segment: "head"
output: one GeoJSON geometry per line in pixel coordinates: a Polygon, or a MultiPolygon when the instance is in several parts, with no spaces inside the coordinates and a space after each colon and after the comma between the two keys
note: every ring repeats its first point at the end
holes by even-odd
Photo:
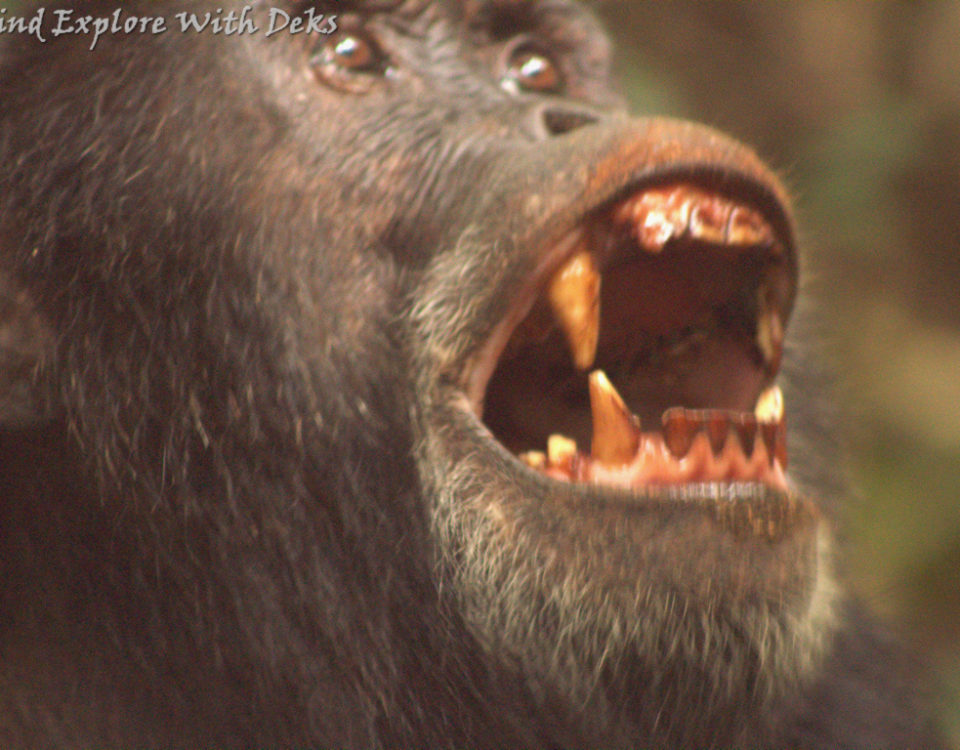
{"type": "MultiPolygon", "coordinates": [[[[804,365],[791,342],[799,263],[791,209],[782,185],[751,150],[708,128],[669,119],[628,116],[608,77],[608,44],[592,14],[566,0],[252,4],[256,34],[181,33],[174,12],[218,13],[213,3],[124,5],[124,13],[165,15],[169,30],[160,35],[109,35],[88,51],[89,37],[67,36],[23,50],[19,69],[3,71],[0,129],[5,203],[0,212],[1,271],[23,301],[23,316],[45,332],[25,359],[39,374],[31,387],[40,412],[68,426],[102,501],[122,514],[150,516],[153,549],[185,517],[204,541],[196,566],[179,568],[183,581],[232,556],[240,537],[307,597],[343,578],[349,616],[384,622],[417,591],[428,621],[456,623],[468,649],[498,669],[513,670],[541,706],[559,700],[586,721],[624,728],[632,721],[669,732],[737,732],[722,709],[747,702],[758,710],[798,684],[817,661],[833,618],[828,515],[806,482],[822,459],[816,439],[795,434],[808,393],[789,378],[804,365]],[[325,13],[327,33],[266,33],[279,12],[306,19],[325,13]],[[680,704],[703,707],[699,729],[672,724],[680,704]]],[[[244,596],[293,623],[287,601],[253,585],[234,585],[242,623],[244,596]]],[[[317,601],[296,627],[329,638],[328,611],[317,601]]],[[[114,4],[92,2],[73,5],[77,14],[106,15],[114,4]]]]}

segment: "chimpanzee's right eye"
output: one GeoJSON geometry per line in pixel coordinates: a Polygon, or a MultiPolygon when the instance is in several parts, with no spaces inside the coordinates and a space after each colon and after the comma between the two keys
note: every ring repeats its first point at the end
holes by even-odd
{"type": "Polygon", "coordinates": [[[355,29],[344,29],[328,37],[314,53],[311,62],[318,78],[325,83],[337,89],[354,93],[361,93],[366,91],[389,70],[389,61],[377,43],[368,33],[355,29]]]}

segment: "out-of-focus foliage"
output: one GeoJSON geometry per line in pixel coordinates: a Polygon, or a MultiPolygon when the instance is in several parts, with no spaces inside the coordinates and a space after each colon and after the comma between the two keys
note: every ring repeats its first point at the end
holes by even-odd
{"type": "Polygon", "coordinates": [[[960,745],[960,2],[854,2],[748,3],[714,0],[659,0],[655,2],[600,1],[595,4],[616,36],[618,70],[635,110],[691,117],[719,127],[753,145],[780,171],[796,195],[808,268],[808,291],[817,296],[836,336],[836,352],[849,419],[846,429],[853,448],[851,471],[862,498],[846,518],[851,542],[851,577],[860,593],[916,641],[938,669],[944,684],[943,721],[960,745]]]}

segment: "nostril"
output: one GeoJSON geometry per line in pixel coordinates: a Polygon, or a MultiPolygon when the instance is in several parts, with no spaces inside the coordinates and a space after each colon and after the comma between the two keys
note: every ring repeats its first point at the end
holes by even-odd
{"type": "Polygon", "coordinates": [[[543,124],[548,134],[552,136],[562,135],[584,126],[596,123],[599,119],[594,114],[583,110],[554,107],[547,107],[542,112],[543,124]]]}

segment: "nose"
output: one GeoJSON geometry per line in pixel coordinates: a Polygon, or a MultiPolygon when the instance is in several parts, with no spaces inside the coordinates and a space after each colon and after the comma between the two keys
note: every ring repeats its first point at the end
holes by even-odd
{"type": "Polygon", "coordinates": [[[550,102],[538,104],[533,107],[528,118],[527,127],[528,132],[536,140],[544,140],[569,133],[582,127],[599,123],[604,116],[601,112],[585,106],[567,103],[550,102]]]}

